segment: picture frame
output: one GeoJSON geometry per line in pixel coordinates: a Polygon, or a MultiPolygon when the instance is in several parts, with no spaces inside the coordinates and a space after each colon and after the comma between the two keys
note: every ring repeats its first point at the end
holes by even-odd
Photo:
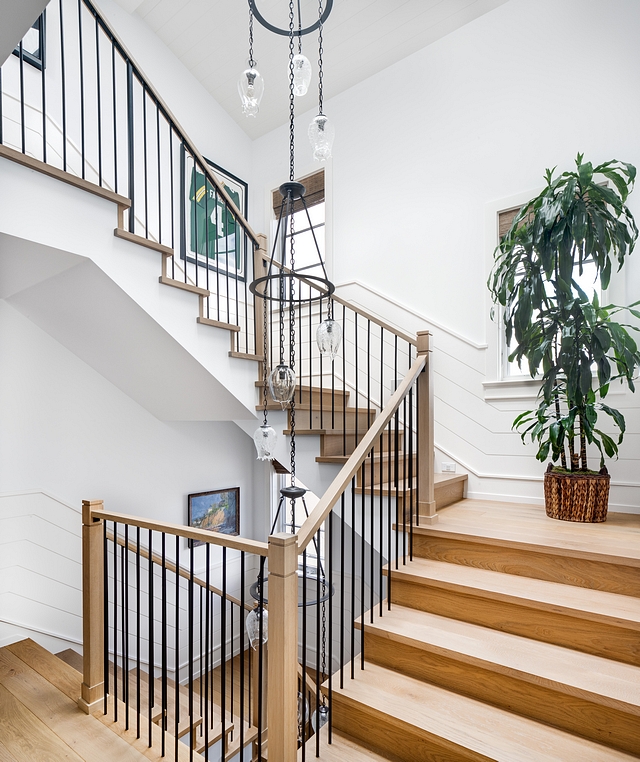
{"type": "MultiPolygon", "coordinates": [[[[240,535],[240,487],[235,487],[188,494],[188,526],[231,535],[240,535]]],[[[206,543],[200,540],[189,540],[189,547],[197,547],[206,543]]]]}
{"type": "MultiPolygon", "coordinates": [[[[247,262],[247,253],[238,223],[218,194],[215,187],[193,162],[189,161],[186,167],[185,188],[187,194],[186,235],[186,249],[182,256],[189,262],[200,265],[228,277],[242,281],[246,280],[247,262]]],[[[225,190],[242,215],[247,219],[248,193],[248,184],[210,160],[205,158],[209,169],[225,190]]]]}

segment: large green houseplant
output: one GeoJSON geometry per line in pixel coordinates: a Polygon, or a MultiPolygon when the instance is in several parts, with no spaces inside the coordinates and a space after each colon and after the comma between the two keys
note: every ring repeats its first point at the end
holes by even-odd
{"type": "Polygon", "coordinates": [[[611,382],[619,378],[634,392],[634,376],[640,365],[640,353],[630,331],[637,328],[616,320],[627,310],[639,319],[638,301],[626,308],[600,304],[596,293],[590,299],[575,279],[586,263],[593,263],[602,290],[607,289],[614,266],[620,269],[636,244],[638,229],[626,203],[637,173],[634,166],[613,160],[595,167],[578,154],[575,172],[565,172],[554,178],[554,170],[546,170],[546,188],[521,208],[494,253],[495,263],[488,283],[493,299],[501,308],[510,361],[527,362],[531,377],[542,377],[537,409],[524,412],[515,419],[514,427],[538,445],[537,458],[543,462],[551,458],[545,477],[545,501],[549,516],[585,521],[603,521],[606,517],[609,481],[603,459],[616,456],[625,431],[623,414],[604,403],[611,382]],[[600,473],[588,469],[587,444],[595,445],[600,453],[600,473]],[[600,421],[603,413],[618,436],[605,433],[600,421]]]}

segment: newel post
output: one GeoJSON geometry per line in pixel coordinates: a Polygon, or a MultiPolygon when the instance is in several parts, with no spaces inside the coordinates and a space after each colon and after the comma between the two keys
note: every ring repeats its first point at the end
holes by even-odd
{"type": "MultiPolygon", "coordinates": [[[[264,338],[266,327],[264,317],[264,300],[254,295],[254,315],[255,337],[255,354],[261,357],[264,353],[264,338]]],[[[267,274],[267,270],[269,258],[267,250],[267,239],[265,234],[258,234],[257,238],[259,242],[259,246],[254,249],[253,270],[254,280],[267,274]]],[[[260,379],[262,379],[262,371],[261,362],[259,370],[260,379]]]]}
{"type": "Polygon", "coordinates": [[[95,713],[104,698],[104,592],[103,571],[104,567],[103,522],[93,517],[91,512],[103,510],[103,501],[83,501],[82,508],[82,585],[83,607],[83,679],[78,706],[88,714],[95,713]]]}
{"type": "Polygon", "coordinates": [[[269,613],[267,703],[267,717],[269,758],[283,762],[297,762],[298,668],[298,578],[297,574],[298,558],[297,536],[281,533],[269,537],[268,607],[269,613]]]}
{"type": "Polygon", "coordinates": [[[418,451],[419,455],[417,464],[418,480],[419,515],[421,523],[435,523],[438,519],[436,512],[434,476],[434,414],[431,334],[427,331],[417,332],[417,355],[427,355],[424,371],[419,375],[417,383],[418,403],[417,417],[418,451]]]}

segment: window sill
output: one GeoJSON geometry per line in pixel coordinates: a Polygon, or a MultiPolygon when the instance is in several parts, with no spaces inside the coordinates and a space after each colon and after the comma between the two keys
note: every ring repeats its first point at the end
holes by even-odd
{"type": "MultiPolygon", "coordinates": [[[[536,400],[541,384],[540,379],[534,379],[522,376],[483,383],[485,401],[536,400]]],[[[621,384],[617,384],[615,388],[611,387],[608,393],[607,397],[624,395],[626,392],[626,387],[621,384]]]]}

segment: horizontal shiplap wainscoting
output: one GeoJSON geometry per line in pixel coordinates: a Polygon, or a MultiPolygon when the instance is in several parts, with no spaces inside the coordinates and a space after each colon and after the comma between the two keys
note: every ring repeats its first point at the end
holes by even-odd
{"type": "MultiPolygon", "coordinates": [[[[536,448],[529,444],[523,446],[519,434],[510,428],[518,412],[536,407],[537,383],[528,378],[499,380],[491,359],[496,349],[472,336],[464,336],[442,324],[425,307],[424,314],[405,306],[363,283],[352,281],[336,287],[339,295],[408,333],[427,327],[433,335],[433,359],[435,410],[435,471],[441,473],[443,461],[456,463],[456,472],[468,475],[467,495],[472,498],[543,504],[543,465],[535,459],[536,448]]],[[[611,476],[610,511],[640,513],[640,481],[636,478],[640,464],[640,397],[613,385],[610,394],[615,400],[610,403],[621,411],[626,418],[627,429],[618,460],[606,463],[611,476]]],[[[592,468],[598,465],[598,453],[590,452],[592,468]]]]}

